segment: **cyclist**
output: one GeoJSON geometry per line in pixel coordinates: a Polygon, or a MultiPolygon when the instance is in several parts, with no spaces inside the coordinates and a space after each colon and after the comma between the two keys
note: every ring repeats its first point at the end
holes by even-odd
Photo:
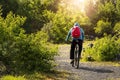
{"type": "Polygon", "coordinates": [[[74,52],[76,44],[76,40],[78,40],[79,50],[80,57],[81,55],[82,48],[84,37],[84,31],[80,26],[78,22],[77,22],[73,24],[75,25],[69,30],[67,37],[66,36],[66,40],[67,42],[70,36],[72,37],[72,40],[70,52],[70,56],[71,62],[70,61],[71,65],[74,61],[74,52]],[[72,30],[74,26],[77,26],[79,27],[80,32],[80,36],[78,38],[74,38],[72,35],[72,30]]]}

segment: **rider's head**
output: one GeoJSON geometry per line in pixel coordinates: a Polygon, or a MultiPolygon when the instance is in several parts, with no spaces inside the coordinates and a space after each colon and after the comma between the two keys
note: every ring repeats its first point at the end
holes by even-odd
{"type": "Polygon", "coordinates": [[[79,23],[77,22],[73,24],[75,25],[73,26],[79,26],[80,27],[79,23]]]}

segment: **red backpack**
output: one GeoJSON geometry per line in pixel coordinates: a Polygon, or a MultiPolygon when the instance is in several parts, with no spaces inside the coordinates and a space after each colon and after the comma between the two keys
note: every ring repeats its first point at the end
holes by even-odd
{"type": "Polygon", "coordinates": [[[80,30],[79,26],[75,26],[72,28],[72,32],[71,33],[73,38],[79,38],[80,36],[80,30]]]}

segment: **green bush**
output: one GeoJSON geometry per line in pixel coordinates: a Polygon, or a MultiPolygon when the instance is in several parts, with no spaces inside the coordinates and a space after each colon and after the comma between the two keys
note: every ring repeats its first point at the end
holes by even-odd
{"type": "Polygon", "coordinates": [[[94,28],[96,33],[100,34],[101,35],[105,34],[103,33],[109,34],[110,32],[111,30],[112,32],[111,23],[106,21],[100,20],[97,22],[97,26],[94,28]]]}
{"type": "Polygon", "coordinates": [[[10,12],[4,20],[1,16],[0,19],[0,52],[0,61],[2,61],[6,67],[6,68],[10,70],[10,72],[12,71],[16,72],[23,71],[30,71],[28,72],[37,71],[46,71],[50,70],[53,66],[54,55],[56,54],[57,48],[57,47],[47,42],[48,38],[48,35],[45,33],[41,32],[37,32],[33,34],[25,34],[25,32],[20,26],[24,24],[26,18],[24,17],[20,17],[18,14],[17,16],[10,12]]]}
{"type": "Polygon", "coordinates": [[[120,45],[118,41],[120,40],[117,41],[117,39],[116,41],[114,37],[103,37],[105,38],[97,39],[95,42],[93,48],[89,48],[85,50],[84,59],[85,60],[87,60],[87,57],[90,56],[94,59],[92,60],[99,61],[111,61],[115,60],[116,56],[116,55],[120,53],[120,49],[119,45],[120,45]]]}
{"type": "Polygon", "coordinates": [[[28,70],[26,71],[47,71],[51,69],[53,65],[52,64],[53,59],[54,61],[54,56],[57,50],[57,49],[58,48],[53,45],[49,43],[47,43],[47,35],[45,33],[39,32],[38,33],[29,35],[30,36],[26,36],[25,38],[20,37],[17,39],[16,48],[18,49],[17,54],[15,54],[16,56],[15,61],[16,59],[16,64],[15,62],[17,69],[19,69],[24,71],[28,70]]]}
{"type": "Polygon", "coordinates": [[[11,61],[14,56],[15,55],[12,55],[16,50],[14,46],[15,46],[16,40],[15,42],[15,37],[20,36],[18,35],[24,33],[24,30],[21,28],[19,27],[24,24],[25,18],[24,17],[16,16],[12,13],[10,12],[5,19],[1,17],[0,18],[0,22],[1,20],[0,25],[0,53],[1,51],[0,58],[1,56],[0,60],[4,62],[5,65],[10,65],[11,63],[11,61]]]}

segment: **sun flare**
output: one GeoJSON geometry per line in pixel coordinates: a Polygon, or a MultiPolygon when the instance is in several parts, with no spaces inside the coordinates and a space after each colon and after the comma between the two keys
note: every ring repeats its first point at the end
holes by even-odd
{"type": "Polygon", "coordinates": [[[73,4],[77,7],[79,7],[76,9],[80,8],[78,9],[82,12],[86,11],[84,10],[85,4],[85,0],[72,0],[75,2],[73,4]]]}
{"type": "Polygon", "coordinates": [[[84,2],[84,0],[78,0],[78,2],[84,2]]]}
{"type": "Polygon", "coordinates": [[[84,4],[85,0],[73,0],[73,3],[77,5],[84,4]]]}
{"type": "Polygon", "coordinates": [[[95,4],[96,4],[96,1],[98,0],[68,0],[70,1],[66,0],[61,0],[61,4],[62,8],[67,10],[68,11],[72,12],[70,13],[75,13],[75,12],[79,13],[83,13],[84,14],[86,9],[86,5],[87,5],[91,2],[95,4]]]}

